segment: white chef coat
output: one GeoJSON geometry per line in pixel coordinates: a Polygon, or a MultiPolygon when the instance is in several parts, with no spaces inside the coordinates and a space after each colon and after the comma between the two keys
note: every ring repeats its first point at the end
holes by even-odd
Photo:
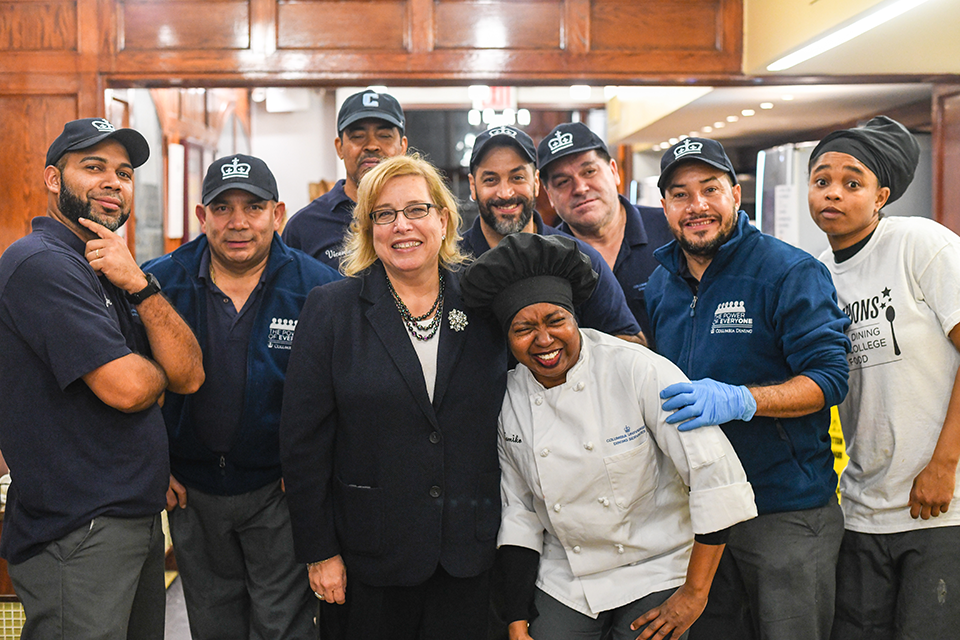
{"type": "Polygon", "coordinates": [[[502,470],[501,489],[503,508],[498,544],[526,547],[541,553],[537,584],[540,589],[575,610],[592,617],[655,592],[679,586],[684,582],[694,533],[711,533],[757,515],[752,488],[730,443],[716,425],[682,433],[666,422],[658,392],[668,385],[687,380],[675,365],[645,348],[590,329],[581,329],[582,345],[580,359],[567,374],[565,383],[546,390],[522,364],[510,373],[500,420],[499,452],[502,470]]]}

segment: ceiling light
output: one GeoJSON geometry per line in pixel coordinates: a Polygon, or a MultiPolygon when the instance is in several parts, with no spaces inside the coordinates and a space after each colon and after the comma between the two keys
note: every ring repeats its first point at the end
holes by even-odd
{"type": "Polygon", "coordinates": [[[668,141],[663,141],[665,142],[660,143],[661,148],[669,148],[671,145],[672,144],[668,141]]]}
{"type": "Polygon", "coordinates": [[[739,116],[732,115],[726,117],[727,122],[732,123],[736,122],[739,120],[739,116]]]}
{"type": "Polygon", "coordinates": [[[745,117],[750,117],[756,114],[755,110],[751,109],[745,109],[741,111],[741,115],[745,117]]]}
{"type": "Polygon", "coordinates": [[[468,113],[468,123],[472,126],[480,126],[482,119],[481,112],[477,109],[471,109],[468,113]]]}
{"type": "Polygon", "coordinates": [[[660,144],[657,144],[652,147],[653,152],[654,151],[660,151],[661,149],[662,148],[660,144]]]}
{"type": "Polygon", "coordinates": [[[669,141],[669,143],[671,146],[678,143],[680,139],[676,138],[670,138],[669,141]]]}
{"type": "Polygon", "coordinates": [[[496,111],[491,108],[487,108],[482,111],[482,122],[485,124],[491,124],[496,116],[496,111]]]}
{"type": "Polygon", "coordinates": [[[726,123],[722,121],[716,121],[713,126],[716,129],[724,128],[726,123]]]}
{"type": "Polygon", "coordinates": [[[702,128],[702,132],[706,134],[708,134],[712,132],[713,131],[713,127],[709,126],[705,126],[702,128]]]}
{"type": "Polygon", "coordinates": [[[683,134],[678,137],[678,141],[681,141],[686,139],[690,136],[683,134]]]}
{"type": "Polygon", "coordinates": [[[696,131],[691,131],[689,134],[690,137],[698,137],[700,132],[696,131]]]}
{"type": "Polygon", "coordinates": [[[788,69],[836,47],[926,2],[926,0],[898,0],[875,11],[868,13],[854,22],[840,29],[824,35],[812,43],[779,59],[766,67],[767,71],[780,71],[788,69]]]}
{"type": "Polygon", "coordinates": [[[795,97],[791,94],[785,94],[781,96],[781,100],[786,101],[792,101],[795,97]]]}
{"type": "Polygon", "coordinates": [[[759,105],[761,109],[768,110],[773,108],[774,104],[770,102],[764,102],[759,105]]]}
{"type": "Polygon", "coordinates": [[[519,109],[517,113],[517,123],[522,126],[528,126],[531,122],[531,115],[528,109],[519,109]]]}
{"type": "Polygon", "coordinates": [[[569,91],[571,99],[579,101],[589,101],[592,95],[592,88],[588,85],[570,85],[569,91]]]}

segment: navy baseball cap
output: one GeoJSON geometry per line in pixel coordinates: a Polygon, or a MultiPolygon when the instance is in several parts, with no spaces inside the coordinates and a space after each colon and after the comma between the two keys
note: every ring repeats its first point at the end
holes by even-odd
{"type": "Polygon", "coordinates": [[[209,166],[203,182],[202,193],[202,205],[207,206],[218,194],[231,189],[238,189],[243,190],[269,201],[279,201],[277,184],[274,176],[264,161],[258,158],[242,154],[234,154],[217,160],[209,166]]]}
{"type": "Polygon", "coordinates": [[[48,149],[46,156],[46,166],[54,165],[68,152],[81,150],[94,146],[107,139],[114,139],[121,143],[126,149],[132,166],[136,168],[145,163],[149,157],[149,146],[145,138],[136,130],[127,128],[121,129],[116,129],[113,124],[103,118],[86,118],[68,122],[64,126],[62,133],[55,139],[48,149]]]}
{"type": "Polygon", "coordinates": [[[374,118],[383,120],[399,128],[402,135],[405,127],[405,120],[403,111],[398,101],[391,95],[370,90],[366,90],[350,96],[345,100],[339,111],[337,125],[338,135],[342,133],[345,128],[356,121],[367,118],[374,118]]]}
{"type": "Polygon", "coordinates": [[[522,157],[535,164],[537,160],[536,148],[531,137],[520,129],[510,126],[503,125],[486,130],[476,137],[471,155],[469,167],[471,174],[487,152],[498,147],[509,145],[517,149],[522,157]]]}
{"type": "Polygon", "coordinates": [[[671,147],[660,159],[661,174],[658,181],[658,186],[662,195],[665,191],[665,186],[674,170],[679,164],[690,161],[699,161],[724,171],[730,176],[733,185],[738,184],[736,173],[731,162],[720,143],[709,139],[688,137],[671,147]]]}
{"type": "Polygon", "coordinates": [[[566,123],[556,126],[540,143],[537,150],[538,160],[538,169],[542,169],[553,161],[568,155],[599,149],[607,150],[605,142],[585,125],[581,123],[566,123]]]}

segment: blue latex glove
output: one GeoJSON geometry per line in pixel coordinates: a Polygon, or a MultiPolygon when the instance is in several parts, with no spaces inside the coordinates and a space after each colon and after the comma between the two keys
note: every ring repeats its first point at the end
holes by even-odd
{"type": "Polygon", "coordinates": [[[663,411],[676,411],[665,420],[670,424],[682,423],[677,429],[682,432],[709,425],[718,425],[737,419],[746,421],[752,418],[757,408],[755,399],[746,387],[726,384],[707,378],[699,380],[673,384],[661,391],[660,397],[667,400],[662,405],[663,411]]]}

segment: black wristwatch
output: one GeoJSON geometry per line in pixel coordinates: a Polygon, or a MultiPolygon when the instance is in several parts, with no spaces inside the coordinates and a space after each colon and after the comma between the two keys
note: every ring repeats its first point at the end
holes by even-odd
{"type": "Polygon", "coordinates": [[[144,273],[147,280],[147,286],[143,289],[135,293],[127,293],[126,297],[129,302],[134,305],[139,305],[148,298],[153,295],[160,292],[161,288],[160,284],[154,275],[150,273],[144,273]]]}

